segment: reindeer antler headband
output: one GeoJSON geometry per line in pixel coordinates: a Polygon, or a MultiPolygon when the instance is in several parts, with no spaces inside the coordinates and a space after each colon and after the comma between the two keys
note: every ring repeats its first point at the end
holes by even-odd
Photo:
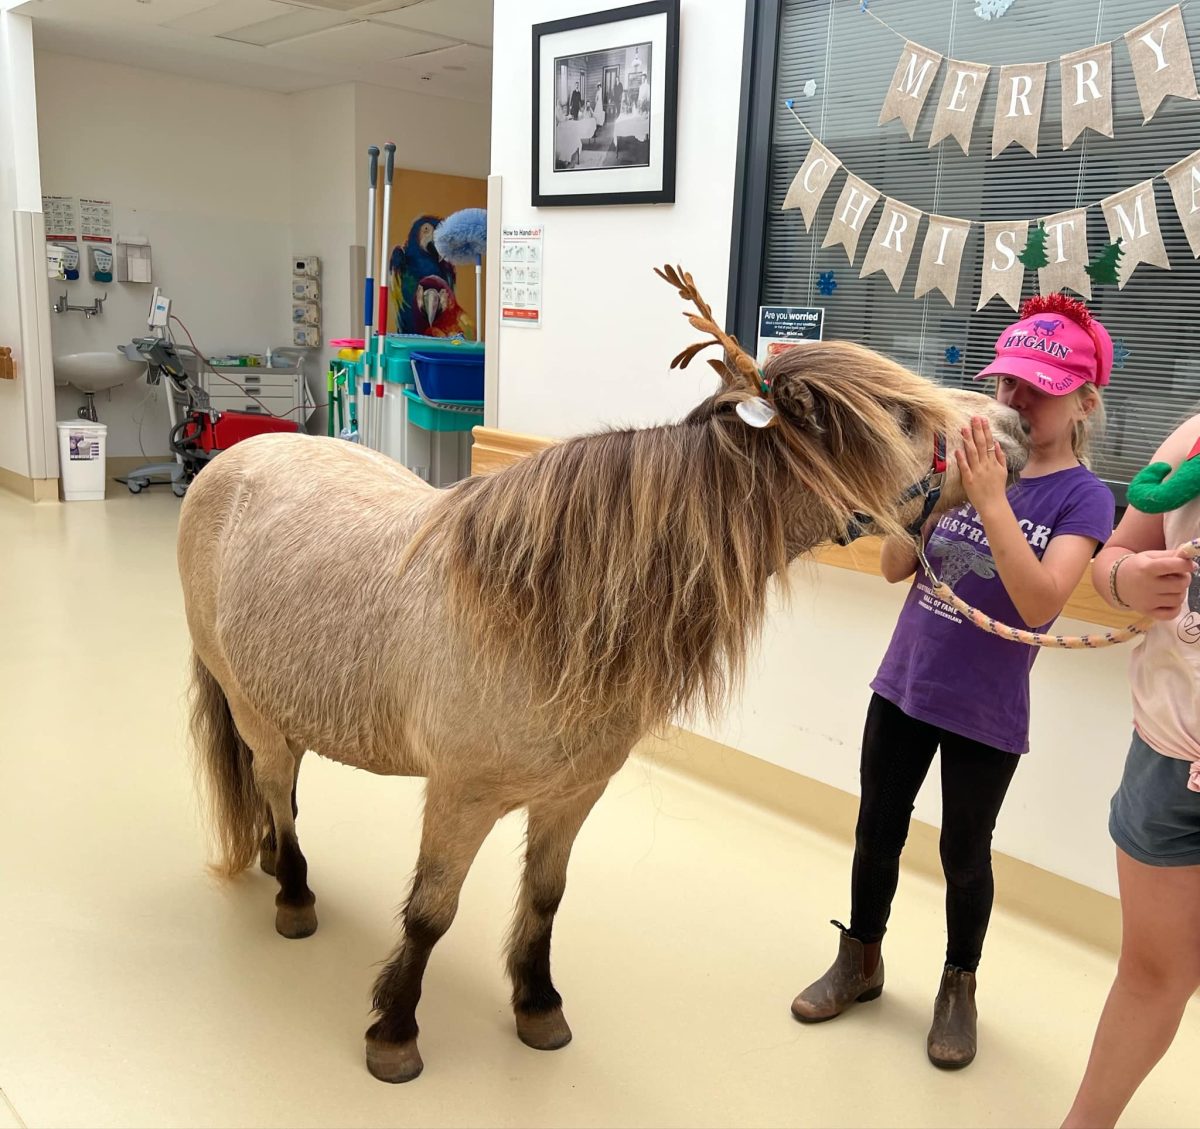
{"type": "Polygon", "coordinates": [[[697,315],[685,310],[683,314],[694,328],[710,336],[706,339],[688,346],[673,358],[670,368],[686,368],[695,356],[711,345],[721,345],[725,356],[720,360],[710,358],[708,362],[731,390],[740,390],[750,395],[735,405],[738,415],[751,426],[762,428],[772,426],[776,421],[776,408],[764,398],[769,388],[754,358],[744,350],[735,337],[724,332],[714,320],[711,308],[699,293],[690,274],[681,268],[668,265],[661,269],[654,268],[656,274],[677,290],[680,297],[696,307],[697,315]]]}

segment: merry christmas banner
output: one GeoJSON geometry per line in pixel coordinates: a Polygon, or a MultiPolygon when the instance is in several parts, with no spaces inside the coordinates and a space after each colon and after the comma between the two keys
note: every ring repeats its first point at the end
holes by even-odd
{"type": "MultiPolygon", "coordinates": [[[[992,69],[986,65],[949,59],[920,44],[906,40],[883,102],[879,125],[899,118],[911,141],[915,136],[918,119],[940,72],[944,72],[929,142],[929,148],[952,136],[968,154],[976,118],[992,69]]],[[[1129,54],[1145,124],[1153,118],[1168,95],[1195,101],[1199,98],[1190,47],[1179,4],[1124,34],[1123,39],[1129,54]]],[[[1058,61],[1062,101],[1062,149],[1068,149],[1086,128],[1106,137],[1113,138],[1112,43],[1108,42],[1060,56],[1058,61]]],[[[1000,67],[991,148],[993,159],[1015,142],[1037,157],[1048,62],[1000,67]]]]}
{"type": "MultiPolygon", "coordinates": [[[[926,212],[883,193],[848,170],[821,247],[841,246],[853,266],[859,243],[881,198],[885,203],[872,232],[859,277],[883,272],[898,293],[915,249],[921,246],[914,298],[939,290],[952,307],[956,304],[962,259],[972,226],[983,228],[979,309],[996,296],[1017,310],[1026,267],[1037,270],[1040,293],[1070,289],[1089,299],[1094,277],[1125,287],[1139,264],[1171,270],[1160,227],[1153,177],[1092,204],[1033,220],[997,221],[984,222],[926,212]],[[1102,210],[1112,242],[1094,261],[1090,255],[1087,237],[1087,210],[1096,205],[1102,210]],[[923,240],[917,239],[926,220],[923,240]]],[[[820,205],[843,163],[816,138],[788,192],[782,208],[802,211],[806,230],[811,230],[820,205]]],[[[1199,149],[1161,174],[1168,184],[1194,258],[1200,258],[1200,153],[1199,149]]]]}

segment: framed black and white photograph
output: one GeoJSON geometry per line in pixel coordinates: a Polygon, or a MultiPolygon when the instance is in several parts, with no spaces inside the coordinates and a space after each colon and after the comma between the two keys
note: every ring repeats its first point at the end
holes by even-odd
{"type": "Polygon", "coordinates": [[[674,203],[679,24],[679,0],[649,0],[643,3],[539,24],[533,27],[532,205],[539,206],[674,203]]]}

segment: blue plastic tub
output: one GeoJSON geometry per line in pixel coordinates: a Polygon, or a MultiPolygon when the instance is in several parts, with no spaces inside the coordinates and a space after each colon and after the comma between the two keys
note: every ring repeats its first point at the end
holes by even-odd
{"type": "MultiPolygon", "coordinates": [[[[410,359],[413,353],[420,352],[428,354],[445,352],[464,357],[483,357],[485,348],[483,342],[469,342],[459,338],[435,338],[423,335],[390,333],[385,339],[384,354],[384,380],[388,383],[412,386],[413,380],[410,359]]],[[[361,384],[368,366],[366,351],[357,360],[340,361],[353,376],[356,386],[361,384]]],[[[376,344],[373,338],[370,349],[372,380],[377,379],[377,368],[375,364],[376,344]]]]}
{"type": "Polygon", "coordinates": [[[427,398],[434,401],[453,402],[475,401],[482,402],[484,398],[484,361],[482,355],[459,355],[448,352],[431,353],[413,352],[411,358],[420,380],[421,388],[427,398]]]}
{"type": "Polygon", "coordinates": [[[439,338],[422,335],[390,333],[385,337],[384,356],[385,380],[390,383],[412,385],[411,356],[415,353],[431,354],[444,352],[463,357],[483,357],[485,348],[483,342],[469,342],[460,338],[439,338]]]}

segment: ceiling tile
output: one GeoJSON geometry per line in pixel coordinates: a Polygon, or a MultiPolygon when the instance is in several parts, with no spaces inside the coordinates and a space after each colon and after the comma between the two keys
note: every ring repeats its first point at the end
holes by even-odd
{"type": "Polygon", "coordinates": [[[437,49],[449,45],[445,38],[364,22],[356,22],[280,43],[269,48],[271,54],[284,58],[350,62],[392,59],[437,49]]]}
{"type": "Polygon", "coordinates": [[[156,21],[162,26],[196,35],[217,35],[258,22],[289,13],[289,7],[278,0],[220,0],[201,10],[166,20],[156,21]]]}
{"type": "Polygon", "coordinates": [[[447,70],[453,73],[465,71],[491,76],[492,52],[488,49],[465,44],[458,44],[449,47],[388,61],[397,67],[421,73],[447,70]]]}
{"type": "Polygon", "coordinates": [[[434,33],[474,44],[490,45],[492,41],[492,29],[493,13],[491,0],[422,0],[422,2],[399,10],[370,16],[371,22],[380,22],[434,33]]]}
{"type": "Polygon", "coordinates": [[[297,8],[293,8],[286,14],[257,23],[243,25],[223,33],[221,37],[239,42],[261,46],[267,46],[334,27],[351,21],[352,17],[341,13],[297,8]]]}
{"type": "MultiPolygon", "coordinates": [[[[337,12],[348,14],[365,12],[391,6],[378,0],[287,0],[298,6],[337,12]]],[[[402,6],[402,2],[393,4],[397,7],[402,6]]]]}
{"type": "Polygon", "coordinates": [[[151,3],[139,3],[134,0],[40,0],[26,4],[15,10],[36,20],[68,21],[78,23],[108,23],[153,26],[192,14],[212,6],[215,0],[155,0],[151,3]]]}

